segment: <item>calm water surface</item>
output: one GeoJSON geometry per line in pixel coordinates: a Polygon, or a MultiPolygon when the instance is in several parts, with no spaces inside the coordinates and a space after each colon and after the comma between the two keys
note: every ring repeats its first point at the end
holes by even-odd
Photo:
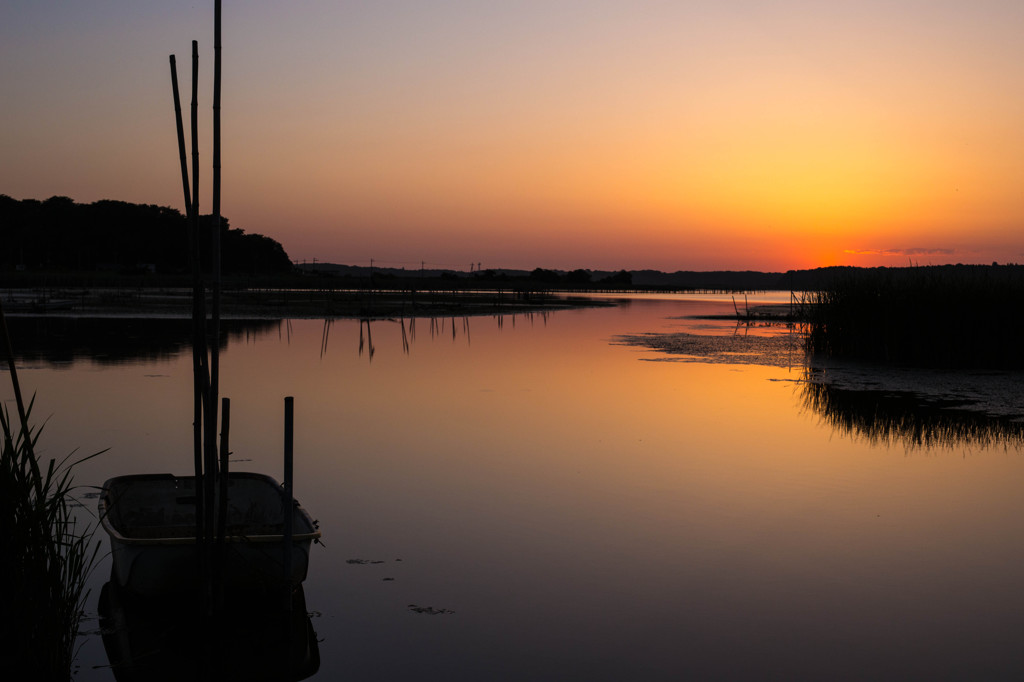
{"type": "MultiPolygon", "coordinates": [[[[733,310],[728,298],[639,297],[617,307],[461,320],[389,322],[293,320],[235,332],[222,355],[221,393],[231,398],[233,467],[282,477],[283,397],[296,397],[296,496],[320,523],[325,547],[314,547],[305,593],[322,658],[317,680],[666,680],[1019,679],[1024,672],[1024,495],[1024,456],[1017,440],[989,439],[985,448],[966,438],[918,448],[845,430],[807,405],[802,357],[765,364],[713,362],[621,342],[623,336],[688,332],[706,337],[769,334],[785,343],[786,330],[736,329],[734,324],[685,316],[733,310]]],[[[70,357],[41,355],[21,361],[24,390],[37,393],[35,416],[48,418],[40,443],[49,456],[111,450],[78,469],[77,483],[96,486],[112,475],[148,472],[191,472],[192,360],[166,329],[146,352],[106,351],[100,342],[70,357]]],[[[110,571],[106,560],[95,573],[76,680],[113,680],[98,632],[96,598],[110,571]]]]}

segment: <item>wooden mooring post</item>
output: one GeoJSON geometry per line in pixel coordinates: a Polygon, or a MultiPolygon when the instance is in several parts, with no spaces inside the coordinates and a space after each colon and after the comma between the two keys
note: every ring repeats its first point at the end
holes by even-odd
{"type": "Polygon", "coordinates": [[[294,397],[285,397],[284,453],[284,544],[283,570],[285,581],[285,605],[286,611],[290,613],[292,609],[292,568],[293,510],[294,506],[293,487],[293,446],[294,424],[294,397]]]}

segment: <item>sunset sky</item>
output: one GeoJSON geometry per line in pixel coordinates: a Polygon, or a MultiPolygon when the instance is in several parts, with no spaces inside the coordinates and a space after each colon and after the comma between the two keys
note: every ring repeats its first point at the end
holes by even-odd
{"type": "MultiPolygon", "coordinates": [[[[404,267],[469,267],[699,270],[732,269],[782,270],[839,264],[864,265],[1024,262],[1024,3],[1019,0],[687,0],[645,1],[559,0],[492,2],[461,0],[290,1],[224,0],[223,211],[233,226],[278,239],[293,259],[404,267]]],[[[176,53],[187,101],[192,38],[200,42],[201,211],[210,211],[213,2],[2,0],[0,15],[0,193],[20,199],[65,195],[84,203],[108,198],[183,209],[168,61],[176,53]]]]}

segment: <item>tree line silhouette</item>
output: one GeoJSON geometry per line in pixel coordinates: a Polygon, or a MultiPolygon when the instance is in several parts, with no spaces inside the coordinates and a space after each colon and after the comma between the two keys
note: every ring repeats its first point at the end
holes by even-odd
{"type": "MultiPolygon", "coordinates": [[[[34,270],[84,272],[99,270],[126,273],[149,272],[168,274],[189,272],[190,268],[187,220],[178,210],[162,206],[103,200],[88,204],[77,203],[68,197],[57,196],[41,201],[32,199],[18,200],[0,194],[0,265],[1,270],[34,270]]],[[[228,219],[221,217],[222,269],[225,274],[249,275],[287,273],[294,268],[281,243],[260,234],[247,234],[241,229],[230,229],[228,219]]],[[[200,216],[200,234],[208,240],[212,234],[212,216],[200,216]]]]}

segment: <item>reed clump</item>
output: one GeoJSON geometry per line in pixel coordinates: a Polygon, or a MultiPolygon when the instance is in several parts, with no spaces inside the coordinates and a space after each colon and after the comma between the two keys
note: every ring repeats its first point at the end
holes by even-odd
{"type": "Polygon", "coordinates": [[[820,357],[859,360],[932,368],[1024,369],[1021,341],[1024,330],[1024,265],[988,266],[935,266],[900,268],[878,268],[852,272],[811,296],[808,351],[820,357]]]}
{"type": "Polygon", "coordinates": [[[31,678],[43,680],[69,680],[75,651],[74,646],[87,593],[84,589],[88,575],[97,558],[99,543],[92,544],[93,529],[89,524],[80,525],[76,517],[72,469],[87,457],[69,464],[70,455],[59,463],[52,459],[42,468],[34,451],[41,429],[13,423],[7,411],[0,411],[0,423],[4,437],[0,468],[0,583],[2,587],[0,641],[5,651],[4,664],[8,670],[32,671],[31,678]]]}

